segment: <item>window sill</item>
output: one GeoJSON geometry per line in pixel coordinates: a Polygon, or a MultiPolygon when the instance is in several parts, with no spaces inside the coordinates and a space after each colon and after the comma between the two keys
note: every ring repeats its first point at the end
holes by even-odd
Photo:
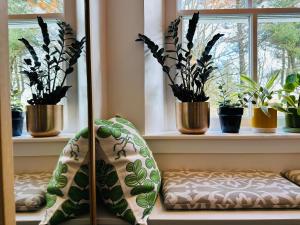
{"type": "Polygon", "coordinates": [[[271,139],[277,140],[280,139],[286,140],[295,139],[300,139],[300,133],[288,133],[284,132],[279,129],[276,133],[255,133],[253,132],[249,129],[245,129],[240,132],[241,133],[234,134],[236,133],[223,133],[220,131],[209,130],[206,134],[200,135],[194,135],[182,134],[176,131],[159,133],[149,134],[144,135],[143,137],[147,140],[259,140],[264,139],[262,140],[271,139]]]}
{"type": "Polygon", "coordinates": [[[54,137],[40,137],[36,138],[29,135],[30,134],[21,135],[23,136],[13,137],[13,143],[37,143],[54,142],[65,142],[69,140],[70,138],[74,137],[74,134],[72,133],[63,133],[59,135],[54,137]]]}

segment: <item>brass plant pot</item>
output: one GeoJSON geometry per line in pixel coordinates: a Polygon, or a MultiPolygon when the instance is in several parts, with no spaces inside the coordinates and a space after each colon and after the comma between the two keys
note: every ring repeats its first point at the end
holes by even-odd
{"type": "Polygon", "coordinates": [[[26,119],[27,131],[34,137],[46,137],[57,136],[63,129],[63,106],[61,105],[30,105],[25,108],[27,108],[26,115],[26,119]]]}
{"type": "Polygon", "coordinates": [[[208,130],[210,123],[210,110],[209,103],[207,102],[176,102],[176,119],[177,129],[183,134],[204,134],[208,130]]]}

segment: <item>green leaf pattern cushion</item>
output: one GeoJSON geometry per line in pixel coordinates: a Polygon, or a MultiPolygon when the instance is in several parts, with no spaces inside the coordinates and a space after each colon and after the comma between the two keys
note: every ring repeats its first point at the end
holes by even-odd
{"type": "MultiPolygon", "coordinates": [[[[96,140],[96,156],[97,188],[98,194],[111,212],[127,221],[131,224],[147,224],[147,219],[155,203],[160,186],[161,179],[160,174],[155,161],[149,148],[132,123],[122,118],[114,118],[110,120],[98,120],[95,122],[96,140]]],[[[41,224],[46,224],[55,225],[89,211],[88,203],[89,195],[88,188],[89,184],[88,173],[88,132],[85,128],[75,136],[63,150],[52,178],[49,183],[46,196],[47,202],[47,210],[44,218],[41,224]]]]}

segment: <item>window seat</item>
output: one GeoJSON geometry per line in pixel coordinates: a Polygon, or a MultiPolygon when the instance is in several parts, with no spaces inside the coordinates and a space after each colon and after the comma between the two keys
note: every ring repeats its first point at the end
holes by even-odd
{"type": "MultiPolygon", "coordinates": [[[[149,225],[200,225],[262,225],[300,225],[300,210],[240,210],[220,211],[212,210],[190,211],[166,210],[163,206],[159,197],[153,211],[149,218],[149,225]]],[[[37,225],[41,219],[44,211],[43,210],[33,213],[17,213],[17,225],[37,225]]],[[[107,212],[103,207],[99,207],[98,212],[98,225],[129,225],[126,223],[107,212]]],[[[89,225],[89,220],[87,215],[67,222],[61,225],[89,225]]]]}

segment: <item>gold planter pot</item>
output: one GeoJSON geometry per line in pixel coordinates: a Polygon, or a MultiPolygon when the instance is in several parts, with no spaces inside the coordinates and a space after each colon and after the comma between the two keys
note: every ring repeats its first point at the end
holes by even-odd
{"type": "Polygon", "coordinates": [[[268,116],[259,108],[254,108],[253,111],[252,122],[252,126],[254,130],[254,132],[261,133],[274,133],[276,132],[277,124],[277,112],[276,110],[272,108],[268,108],[268,110],[269,116],[268,116]]]}
{"type": "Polygon", "coordinates": [[[63,129],[63,106],[61,105],[30,105],[25,108],[27,108],[26,113],[26,119],[27,131],[34,137],[46,137],[57,136],[63,129]]]}
{"type": "Polygon", "coordinates": [[[210,121],[210,112],[209,103],[207,102],[176,102],[176,120],[177,128],[181,133],[186,134],[203,134],[208,130],[210,121]]]}

